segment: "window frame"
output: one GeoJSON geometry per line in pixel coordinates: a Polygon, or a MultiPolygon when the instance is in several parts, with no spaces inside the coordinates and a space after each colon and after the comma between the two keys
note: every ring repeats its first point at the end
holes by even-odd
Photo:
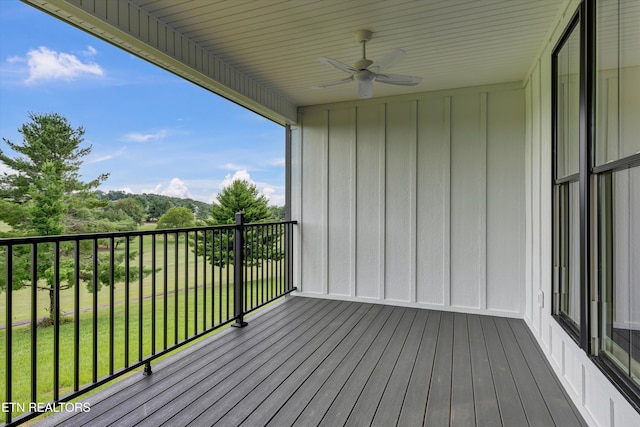
{"type": "Polygon", "coordinates": [[[559,275],[552,267],[552,283],[553,287],[552,304],[552,315],[579,346],[589,353],[592,345],[589,338],[590,324],[590,306],[588,302],[588,288],[590,281],[590,258],[583,255],[589,253],[590,225],[589,213],[590,193],[589,171],[590,167],[590,139],[587,131],[589,111],[593,111],[588,101],[588,82],[589,76],[587,64],[588,57],[587,40],[588,42],[587,7],[584,1],[577,9],[554,48],[551,56],[552,96],[552,160],[552,198],[551,203],[552,247],[551,264],[553,268],[559,248],[555,239],[561,219],[557,212],[559,202],[556,191],[564,191],[561,187],[569,185],[574,182],[579,182],[579,253],[580,263],[578,271],[580,275],[579,298],[579,323],[577,327],[567,315],[560,310],[560,298],[556,288],[559,275]],[[558,179],[558,115],[559,111],[558,104],[558,55],[576,29],[580,30],[579,70],[579,172],[558,179]]]}

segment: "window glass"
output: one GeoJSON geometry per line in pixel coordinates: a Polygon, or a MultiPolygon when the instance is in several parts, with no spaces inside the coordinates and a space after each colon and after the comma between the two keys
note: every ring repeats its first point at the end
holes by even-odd
{"type": "Polygon", "coordinates": [[[597,16],[596,77],[596,120],[595,165],[598,166],[640,153],[640,35],[638,31],[640,23],[640,3],[636,0],[607,0],[598,2],[597,16]]]}
{"type": "Polygon", "coordinates": [[[556,148],[557,152],[556,163],[556,177],[561,178],[579,173],[579,146],[580,76],[580,29],[576,24],[570,35],[556,55],[556,91],[556,148]]]}
{"type": "Polygon", "coordinates": [[[599,179],[600,209],[600,252],[601,262],[600,279],[602,294],[602,348],[605,354],[619,366],[623,372],[632,378],[636,383],[640,384],[640,264],[640,187],[640,166],[600,175],[599,179]]]}
{"type": "Polygon", "coordinates": [[[557,272],[555,288],[559,303],[559,311],[576,329],[580,323],[580,243],[579,216],[579,183],[577,181],[556,186],[557,198],[556,197],[557,219],[556,225],[557,239],[556,264],[557,272]]]}

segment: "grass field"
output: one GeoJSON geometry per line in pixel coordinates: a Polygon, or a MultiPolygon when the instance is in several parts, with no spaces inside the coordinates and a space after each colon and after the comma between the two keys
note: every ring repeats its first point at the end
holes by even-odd
{"type": "MultiPolygon", "coordinates": [[[[79,372],[77,381],[81,387],[93,382],[94,371],[98,379],[117,371],[130,364],[173,345],[213,324],[219,324],[233,316],[233,266],[223,268],[213,267],[202,257],[196,259],[183,238],[176,243],[172,236],[167,239],[166,280],[167,295],[164,294],[165,278],[164,240],[156,239],[156,266],[161,268],[143,280],[127,285],[120,283],[113,288],[105,287],[97,293],[98,311],[93,310],[93,296],[84,285],[79,288],[79,372]],[[93,365],[94,315],[97,322],[97,365],[93,365]],[[110,326],[110,313],[113,309],[113,327],[110,326]],[[125,303],[127,293],[129,304],[125,303]]],[[[54,331],[51,327],[37,329],[37,391],[35,397],[31,395],[32,370],[31,366],[32,344],[29,320],[31,311],[31,287],[12,292],[12,324],[17,325],[12,328],[12,393],[10,401],[24,403],[33,402],[47,402],[54,398],[53,363],[54,331]]],[[[74,340],[74,288],[61,292],[60,306],[66,320],[60,326],[59,396],[73,391],[75,376],[73,367],[76,344],[74,340]]],[[[250,305],[255,306],[278,292],[276,288],[281,285],[274,262],[268,262],[260,269],[254,268],[254,278],[264,278],[260,283],[249,283],[245,290],[250,305]]],[[[6,388],[6,328],[0,330],[0,400],[7,401],[6,388]]],[[[37,315],[46,318],[49,301],[47,292],[37,292],[37,315]]],[[[152,266],[152,241],[150,236],[144,236],[142,258],[144,265],[152,266]]],[[[0,325],[6,325],[6,300],[3,293],[0,302],[0,325]]],[[[138,259],[134,259],[131,265],[138,265],[138,259]]],[[[139,250],[136,242],[132,249],[139,250]]]]}

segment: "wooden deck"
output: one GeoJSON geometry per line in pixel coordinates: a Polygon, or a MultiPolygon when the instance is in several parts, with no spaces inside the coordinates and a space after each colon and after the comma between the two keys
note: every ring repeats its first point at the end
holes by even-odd
{"type": "Polygon", "coordinates": [[[290,297],[269,311],[249,320],[249,325],[242,329],[230,328],[155,365],[151,376],[135,375],[87,399],[91,406],[90,412],[53,415],[37,425],[92,426],[160,426],[208,425],[231,426],[313,426],[317,425],[398,426],[426,425],[431,426],[575,426],[586,425],[565,393],[523,321],[511,319],[369,304],[297,297],[290,297]]]}

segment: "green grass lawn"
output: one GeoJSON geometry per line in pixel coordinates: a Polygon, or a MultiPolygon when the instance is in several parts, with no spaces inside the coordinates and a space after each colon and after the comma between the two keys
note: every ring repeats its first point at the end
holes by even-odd
{"type": "MultiPolygon", "coordinates": [[[[206,270],[207,282],[211,284],[211,275],[214,274],[215,283],[220,283],[220,276],[222,272],[222,280],[226,282],[227,268],[214,267],[212,272],[211,265],[202,257],[195,258],[189,250],[187,262],[185,258],[184,238],[179,239],[179,246],[175,246],[173,236],[169,236],[167,243],[167,266],[168,286],[170,291],[176,291],[176,276],[178,290],[183,290],[185,281],[190,282],[188,286],[193,286],[193,280],[197,275],[201,284],[206,270]],[[177,264],[175,255],[178,251],[177,264]]],[[[12,324],[29,321],[31,313],[31,287],[25,287],[12,293],[12,324]]],[[[163,239],[157,238],[155,243],[156,251],[156,268],[161,270],[144,278],[142,285],[142,293],[143,297],[151,295],[154,278],[156,283],[156,293],[162,290],[164,276],[163,239]]],[[[60,292],[60,313],[68,313],[73,311],[74,303],[74,289],[68,289],[60,292]]],[[[84,283],[80,285],[79,292],[79,305],[81,310],[93,308],[93,295],[84,283]]],[[[48,316],[49,300],[49,294],[45,291],[37,291],[37,314],[39,318],[48,316]]],[[[144,266],[152,267],[152,236],[144,236],[143,241],[143,249],[142,254],[144,266]]],[[[116,283],[114,290],[114,301],[125,301],[125,293],[127,289],[124,283],[116,283]]],[[[110,291],[108,287],[103,287],[98,293],[98,306],[110,304],[110,291]]],[[[137,299],[140,295],[140,283],[136,280],[129,284],[129,299],[137,299]]],[[[0,304],[0,326],[6,326],[6,303],[4,299],[0,304]]],[[[140,252],[135,259],[130,260],[131,266],[138,266],[140,252]]],[[[130,246],[132,251],[139,252],[137,241],[130,246]]],[[[233,278],[233,266],[228,271],[229,277],[233,278]]],[[[122,243],[115,251],[122,252],[124,247],[122,243]]]]}

